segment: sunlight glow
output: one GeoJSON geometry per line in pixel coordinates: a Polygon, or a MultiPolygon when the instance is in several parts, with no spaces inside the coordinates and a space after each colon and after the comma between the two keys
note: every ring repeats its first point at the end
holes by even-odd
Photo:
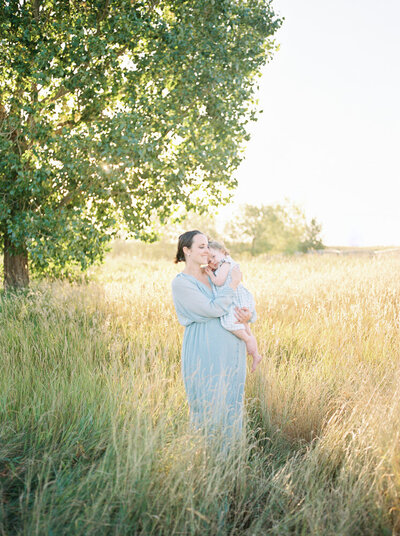
{"type": "MultiPolygon", "coordinates": [[[[322,225],[324,241],[330,245],[365,246],[400,245],[400,212],[397,207],[400,194],[400,160],[397,155],[400,136],[400,71],[392,67],[398,63],[400,40],[397,22],[400,17],[400,3],[387,0],[379,11],[372,0],[350,2],[339,0],[333,4],[311,0],[306,5],[296,0],[274,0],[274,9],[286,19],[276,38],[281,48],[265,69],[260,83],[259,102],[264,113],[260,114],[258,122],[250,126],[251,139],[246,148],[245,158],[236,174],[239,184],[233,203],[268,204],[282,203],[286,197],[303,208],[310,220],[314,216],[322,225]]],[[[234,208],[221,209],[221,218],[229,217],[234,208]]]]}

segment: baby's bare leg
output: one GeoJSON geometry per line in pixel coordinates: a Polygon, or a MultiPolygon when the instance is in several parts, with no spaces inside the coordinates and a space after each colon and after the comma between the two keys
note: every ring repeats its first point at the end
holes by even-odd
{"type": "Polygon", "coordinates": [[[256,339],[252,333],[249,326],[247,324],[246,329],[236,330],[231,332],[240,339],[243,340],[246,344],[247,353],[253,357],[251,372],[255,370],[260,361],[261,361],[262,357],[258,352],[257,342],[256,339]]]}

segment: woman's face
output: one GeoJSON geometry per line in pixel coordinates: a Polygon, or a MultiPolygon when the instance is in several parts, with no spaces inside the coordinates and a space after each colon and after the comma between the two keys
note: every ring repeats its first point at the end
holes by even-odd
{"type": "Polygon", "coordinates": [[[190,259],[191,262],[195,262],[197,264],[207,264],[209,255],[208,240],[206,236],[202,234],[198,234],[193,237],[192,246],[189,248],[183,248],[186,255],[187,262],[190,259]]]}
{"type": "Polygon", "coordinates": [[[213,270],[217,268],[219,263],[224,257],[224,255],[221,250],[216,249],[212,248],[209,248],[208,263],[211,268],[213,270]]]}

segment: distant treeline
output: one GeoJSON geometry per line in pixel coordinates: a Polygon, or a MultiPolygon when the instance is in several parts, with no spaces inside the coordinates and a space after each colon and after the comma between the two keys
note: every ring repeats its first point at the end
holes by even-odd
{"type": "Polygon", "coordinates": [[[325,247],[320,236],[322,226],[313,218],[309,222],[301,208],[293,204],[263,205],[257,206],[247,204],[241,206],[238,210],[223,227],[222,230],[217,228],[215,215],[209,213],[201,215],[190,213],[179,223],[170,223],[158,229],[159,240],[151,244],[147,244],[137,241],[131,242],[115,241],[113,248],[113,254],[125,253],[141,257],[160,258],[173,258],[178,235],[187,230],[199,229],[210,237],[223,242],[233,255],[243,255],[255,256],[268,253],[273,254],[279,253],[292,254],[299,252],[305,253],[311,250],[319,250],[325,247]]]}

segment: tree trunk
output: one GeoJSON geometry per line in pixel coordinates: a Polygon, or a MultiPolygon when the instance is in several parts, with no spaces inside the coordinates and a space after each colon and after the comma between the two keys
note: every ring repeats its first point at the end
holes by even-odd
{"type": "Polygon", "coordinates": [[[28,257],[27,252],[15,252],[7,235],[4,239],[4,288],[6,289],[27,287],[29,284],[28,257]]]}
{"type": "Polygon", "coordinates": [[[254,256],[255,256],[256,250],[256,239],[254,236],[251,243],[251,255],[254,256]]]}

